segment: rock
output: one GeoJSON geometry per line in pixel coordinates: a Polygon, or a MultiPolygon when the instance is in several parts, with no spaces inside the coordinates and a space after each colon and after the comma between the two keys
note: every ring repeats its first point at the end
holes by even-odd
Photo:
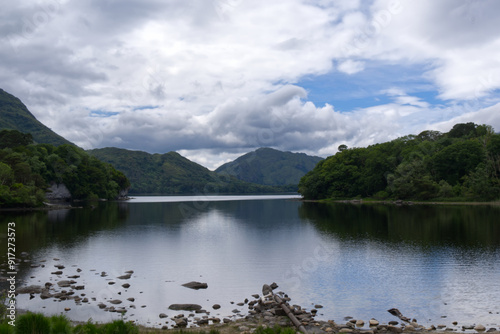
{"type": "Polygon", "coordinates": [[[82,290],[86,287],[83,285],[79,285],[81,286],[75,286],[75,289],[78,290],[82,290]]]}
{"type": "Polygon", "coordinates": [[[163,318],[161,319],[168,317],[165,313],[161,313],[160,315],[159,313],[159,318],[163,318]]]}
{"type": "Polygon", "coordinates": [[[278,289],[278,287],[277,283],[273,282],[270,286],[272,290],[275,290],[277,287],[278,289]]]}
{"type": "Polygon", "coordinates": [[[71,279],[75,279],[80,278],[80,275],[74,275],[70,276],[66,276],[71,279]]]}
{"type": "Polygon", "coordinates": [[[387,328],[387,330],[392,332],[395,333],[402,333],[402,328],[390,325],[387,328]]]}
{"type": "Polygon", "coordinates": [[[412,325],[408,325],[406,326],[405,327],[405,331],[414,331],[415,329],[416,328],[412,325]]]}
{"type": "Polygon", "coordinates": [[[240,332],[245,332],[250,330],[250,328],[246,326],[239,326],[239,328],[238,328],[240,332]]]}
{"type": "Polygon", "coordinates": [[[464,330],[470,330],[474,329],[474,326],[472,325],[463,325],[462,328],[464,330]]]}
{"type": "Polygon", "coordinates": [[[323,308],[323,306],[319,304],[316,304],[315,307],[316,309],[323,308]]]}
{"type": "Polygon", "coordinates": [[[480,324],[479,324],[475,326],[474,329],[475,330],[479,332],[485,331],[486,329],[484,325],[480,324]]]}
{"type": "Polygon", "coordinates": [[[399,324],[398,321],[389,321],[388,324],[394,326],[398,325],[399,324]]]}
{"type": "Polygon", "coordinates": [[[258,299],[260,297],[259,294],[253,294],[252,297],[258,299]]]}
{"type": "Polygon", "coordinates": [[[64,269],[66,267],[63,265],[55,265],[53,266],[60,270],[64,269]]]}
{"type": "Polygon", "coordinates": [[[231,323],[232,321],[232,320],[227,318],[223,318],[223,322],[227,324],[227,323],[231,323]]]}
{"type": "Polygon", "coordinates": [[[188,323],[186,318],[176,318],[178,319],[174,319],[176,326],[181,327],[186,327],[188,323]]]}
{"type": "Polygon", "coordinates": [[[20,294],[37,294],[42,292],[42,287],[38,285],[32,285],[30,286],[22,287],[17,289],[16,292],[20,294]]]}
{"type": "Polygon", "coordinates": [[[68,307],[63,309],[66,311],[70,311],[72,309],[68,307]]]}
{"type": "Polygon", "coordinates": [[[131,278],[131,274],[130,273],[116,277],[119,279],[129,279],[131,278]]]}
{"type": "Polygon", "coordinates": [[[211,307],[214,307],[212,308],[216,310],[221,308],[221,305],[217,304],[215,304],[211,307]]]}
{"type": "Polygon", "coordinates": [[[204,289],[208,288],[208,284],[207,283],[203,283],[194,281],[189,282],[184,284],[182,284],[182,286],[193,289],[197,290],[200,289],[204,289]]]}
{"type": "Polygon", "coordinates": [[[272,293],[272,289],[268,284],[264,284],[262,288],[262,292],[263,296],[265,296],[271,293],[272,293]]]}
{"type": "Polygon", "coordinates": [[[123,302],[120,300],[117,299],[109,301],[111,304],[120,304],[123,302]]]}
{"type": "Polygon", "coordinates": [[[46,199],[51,200],[64,200],[71,199],[71,194],[67,187],[63,184],[60,184],[52,183],[45,194],[46,199]]]}
{"type": "Polygon", "coordinates": [[[361,320],[357,320],[355,324],[356,324],[357,327],[363,327],[365,323],[364,321],[360,319],[361,320]]]}
{"type": "Polygon", "coordinates": [[[51,274],[56,275],[62,275],[63,273],[63,271],[54,271],[56,272],[51,272],[51,274]]]}
{"type": "Polygon", "coordinates": [[[130,286],[130,284],[126,283],[121,286],[124,288],[129,288],[130,286]]]}
{"type": "Polygon", "coordinates": [[[135,298],[131,297],[126,299],[129,301],[132,302],[136,301],[135,300],[135,298]]]}
{"type": "Polygon", "coordinates": [[[371,320],[370,318],[369,325],[372,326],[377,326],[379,325],[379,321],[375,320],[377,319],[372,318],[371,320]]]}
{"type": "Polygon", "coordinates": [[[443,324],[438,324],[437,327],[439,329],[445,328],[447,326],[443,324]]]}
{"type": "Polygon", "coordinates": [[[72,280],[62,280],[57,283],[59,287],[69,287],[73,284],[77,283],[76,281],[72,280]]]}
{"type": "Polygon", "coordinates": [[[244,306],[245,304],[241,302],[242,303],[237,303],[238,306],[244,306]]]}
{"type": "Polygon", "coordinates": [[[173,304],[169,306],[169,309],[173,310],[177,310],[194,311],[201,310],[202,307],[200,305],[196,304],[173,304]]]}
{"type": "Polygon", "coordinates": [[[236,309],[233,309],[232,312],[235,313],[240,313],[240,310],[236,309]]]}
{"type": "Polygon", "coordinates": [[[198,321],[197,319],[197,324],[200,325],[207,325],[209,324],[209,320],[207,319],[199,319],[198,321]]]}
{"type": "Polygon", "coordinates": [[[497,328],[490,328],[486,331],[490,333],[491,332],[496,332],[497,330],[497,328]]]}
{"type": "Polygon", "coordinates": [[[352,329],[348,328],[341,328],[339,331],[339,333],[352,333],[353,331],[352,329]]]}

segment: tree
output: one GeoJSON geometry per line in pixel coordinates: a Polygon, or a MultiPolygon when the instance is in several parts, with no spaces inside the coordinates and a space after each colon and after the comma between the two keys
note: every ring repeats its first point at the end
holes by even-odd
{"type": "Polygon", "coordinates": [[[26,146],[33,143],[33,138],[31,134],[27,134],[20,132],[16,130],[2,130],[0,133],[0,149],[9,148],[15,148],[21,146],[26,146]]]}
{"type": "Polygon", "coordinates": [[[348,147],[348,146],[344,144],[342,144],[338,146],[338,151],[341,152],[349,148],[348,147]]]}

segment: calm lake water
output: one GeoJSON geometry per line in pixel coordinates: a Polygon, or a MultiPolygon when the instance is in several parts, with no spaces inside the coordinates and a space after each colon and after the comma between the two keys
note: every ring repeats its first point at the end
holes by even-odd
{"type": "MultiPolygon", "coordinates": [[[[79,275],[76,285],[83,285],[85,289],[75,291],[79,295],[84,294],[91,301],[77,306],[74,301],[42,300],[39,295],[30,300],[27,294],[18,295],[18,308],[51,314],[64,313],[74,320],[108,321],[121,315],[100,310],[97,303],[117,299],[124,301],[118,307],[127,307],[126,319],[152,326],[162,326],[169,319],[159,319],[159,313],[167,313],[170,317],[181,312],[167,310],[173,303],[197,303],[218,317],[234,316],[232,310],[237,309],[245,313],[248,307],[235,305],[256,293],[261,293],[262,284],[275,282],[292,298],[292,302],[310,309],[316,304],[324,305],[316,318],[341,322],[347,316],[367,320],[373,317],[382,322],[398,320],[386,311],[397,307],[405,316],[417,319],[420,324],[450,324],[457,320],[460,325],[478,323],[488,326],[500,326],[500,206],[415,206],[328,204],[302,202],[289,196],[217,196],[212,197],[141,197],[125,202],[103,202],[79,209],[24,213],[2,212],[0,220],[0,233],[6,233],[8,221],[16,222],[16,256],[24,261],[18,266],[17,285],[22,286],[64,280],[73,275],[79,275]],[[191,290],[180,285],[190,281],[208,282],[208,290],[191,290]],[[129,270],[134,271],[130,279],[124,280],[116,278],[129,270]],[[65,265],[62,275],[53,274],[58,264],[65,265]],[[215,312],[211,306],[217,303],[223,307],[215,312]],[[131,284],[128,289],[121,286],[125,283],[131,284]]],[[[6,262],[6,234],[1,234],[2,263],[6,262]]]]}

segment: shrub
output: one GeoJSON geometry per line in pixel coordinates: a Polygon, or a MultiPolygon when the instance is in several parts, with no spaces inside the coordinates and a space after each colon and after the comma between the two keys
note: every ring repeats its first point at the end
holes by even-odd
{"type": "Polygon", "coordinates": [[[28,313],[21,315],[17,318],[16,325],[16,334],[45,334],[50,333],[50,322],[48,318],[41,314],[28,312],[28,313]]]}

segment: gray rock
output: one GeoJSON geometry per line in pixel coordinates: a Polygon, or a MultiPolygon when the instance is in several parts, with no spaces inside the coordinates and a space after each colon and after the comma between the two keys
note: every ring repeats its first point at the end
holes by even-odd
{"type": "Polygon", "coordinates": [[[272,289],[268,284],[264,284],[262,288],[262,294],[265,296],[271,293],[272,293],[272,289]]]}
{"type": "Polygon", "coordinates": [[[38,285],[32,285],[24,287],[18,288],[17,288],[16,292],[20,294],[31,294],[35,293],[37,294],[42,292],[42,287],[38,285]]]}
{"type": "Polygon", "coordinates": [[[196,304],[171,304],[169,307],[169,309],[173,310],[177,310],[194,311],[201,310],[202,307],[200,305],[196,304]]]}
{"type": "Polygon", "coordinates": [[[182,286],[193,289],[197,290],[200,289],[204,289],[208,288],[208,284],[207,283],[203,283],[194,281],[189,282],[184,284],[182,284],[182,286]]]}
{"type": "Polygon", "coordinates": [[[76,281],[72,280],[62,280],[57,283],[59,287],[69,287],[73,284],[77,283],[76,281]]]}
{"type": "Polygon", "coordinates": [[[130,284],[126,283],[121,286],[124,288],[129,288],[130,286],[130,284]]]}
{"type": "Polygon", "coordinates": [[[59,184],[53,183],[47,190],[46,194],[45,195],[46,199],[51,200],[62,200],[71,199],[71,194],[67,187],[63,184],[59,184]]]}
{"type": "Polygon", "coordinates": [[[109,301],[111,304],[120,304],[123,302],[120,300],[117,299],[109,301]]]}
{"type": "Polygon", "coordinates": [[[479,332],[485,331],[486,329],[484,325],[480,324],[479,324],[475,326],[474,329],[475,330],[479,332]]]}
{"type": "Polygon", "coordinates": [[[119,279],[129,279],[131,278],[131,274],[130,273],[116,277],[119,279]]]}
{"type": "Polygon", "coordinates": [[[216,310],[221,308],[221,305],[217,304],[215,304],[211,307],[214,307],[212,308],[216,310]]]}
{"type": "Polygon", "coordinates": [[[161,319],[166,318],[168,317],[165,313],[161,313],[160,315],[159,313],[159,318],[163,318],[161,319]]]}

